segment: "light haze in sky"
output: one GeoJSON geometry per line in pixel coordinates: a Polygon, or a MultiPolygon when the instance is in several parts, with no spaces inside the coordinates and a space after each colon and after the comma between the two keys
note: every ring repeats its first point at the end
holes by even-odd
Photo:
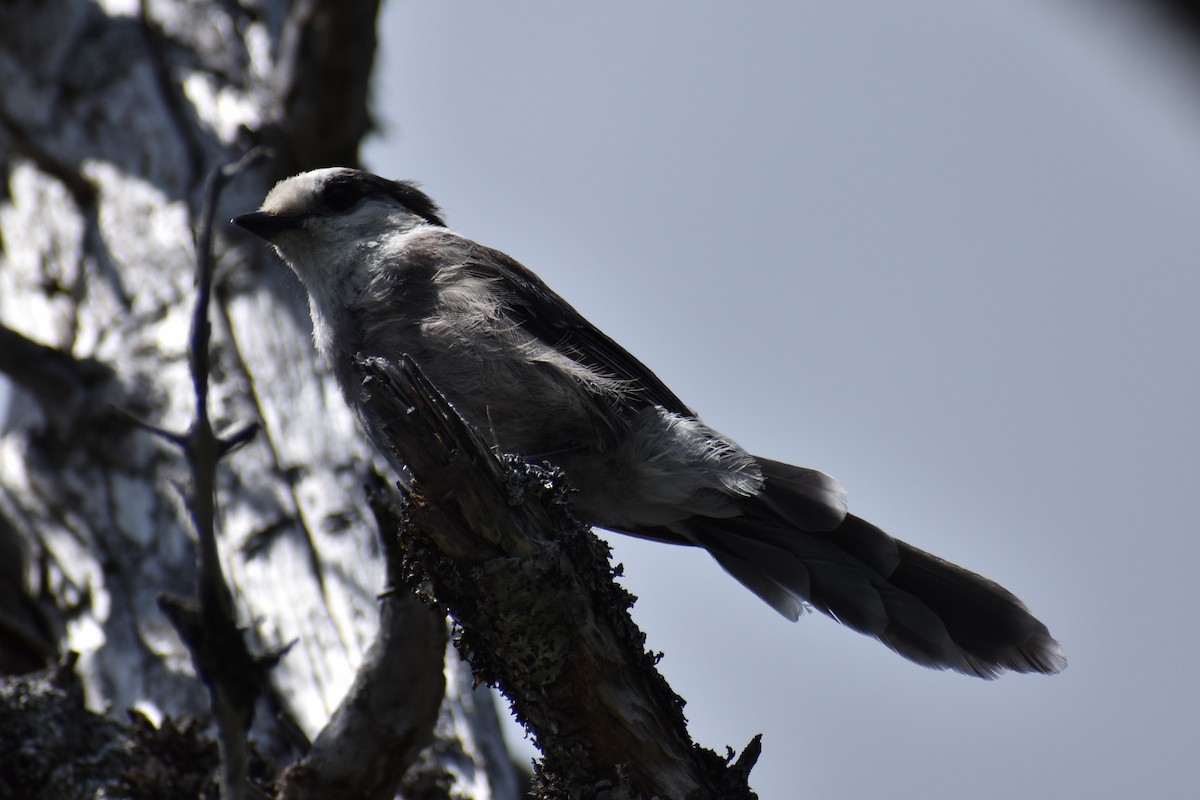
{"type": "Polygon", "coordinates": [[[384,131],[366,150],[367,167],[390,177],[417,179],[443,206],[452,228],[519,259],[664,379],[707,422],[755,453],[829,471],[849,490],[851,510],[901,538],[997,580],[1020,596],[1062,642],[1071,664],[1059,677],[1009,675],[993,683],[920,668],[818,614],[788,624],[702,553],[606,533],[638,602],[633,612],[686,708],[695,740],[722,753],[764,733],[763,752],[750,781],[764,800],[800,798],[1192,798],[1200,785],[1198,664],[1200,440],[1200,314],[1200,68],[1145,21],[1120,13],[1123,3],[1020,0],[724,3],[671,1],[579,3],[393,1],[384,5],[375,107],[384,131]]]}

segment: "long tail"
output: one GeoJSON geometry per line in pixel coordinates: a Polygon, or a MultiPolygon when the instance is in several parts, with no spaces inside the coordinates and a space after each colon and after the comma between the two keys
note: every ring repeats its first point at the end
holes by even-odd
{"type": "MultiPolygon", "coordinates": [[[[932,668],[953,670],[990,679],[1006,671],[1056,673],[1067,665],[1060,646],[1018,598],[994,582],[895,539],[864,520],[849,514],[833,530],[807,531],[779,510],[795,507],[797,490],[790,485],[795,468],[761,459],[766,473],[765,496],[750,504],[745,515],[726,519],[694,517],[672,526],[673,532],[708,550],[727,571],[783,615],[795,621],[808,603],[851,628],[875,637],[905,658],[932,668]]],[[[807,496],[812,488],[806,483],[797,488],[807,496]]]]}

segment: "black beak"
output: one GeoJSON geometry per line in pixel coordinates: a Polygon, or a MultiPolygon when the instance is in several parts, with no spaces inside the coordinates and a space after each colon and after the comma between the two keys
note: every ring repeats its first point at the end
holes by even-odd
{"type": "Polygon", "coordinates": [[[299,227],[301,223],[301,217],[277,215],[265,212],[254,212],[235,217],[230,221],[264,240],[270,241],[282,231],[299,227]]]}

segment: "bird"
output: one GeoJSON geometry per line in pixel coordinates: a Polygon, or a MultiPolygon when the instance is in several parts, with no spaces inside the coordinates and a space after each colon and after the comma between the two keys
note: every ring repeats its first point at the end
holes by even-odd
{"type": "Polygon", "coordinates": [[[849,511],[845,490],[826,473],[754,455],[709,426],[645,365],[581,315],[530,270],[508,255],[449,229],[437,204],[413,181],[387,179],[358,169],[331,167],[304,172],[276,183],[257,211],[236,216],[231,222],[269,243],[307,290],[315,345],[334,374],[346,401],[361,414],[356,358],[407,359],[416,364],[461,415],[502,451],[553,464],[564,472],[571,487],[570,506],[579,520],[611,531],[706,550],[722,568],[781,615],[795,622],[810,606],[920,665],[990,679],[1007,672],[1055,674],[1067,666],[1061,646],[1018,598],[995,582],[901,541],[849,511]]]}

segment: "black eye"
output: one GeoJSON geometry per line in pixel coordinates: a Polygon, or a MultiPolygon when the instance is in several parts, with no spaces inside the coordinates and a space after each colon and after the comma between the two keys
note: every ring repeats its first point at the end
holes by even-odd
{"type": "Polygon", "coordinates": [[[361,198],[361,194],[355,186],[344,182],[332,181],[326,185],[321,195],[323,204],[331,211],[339,213],[346,211],[355,206],[361,198]]]}

